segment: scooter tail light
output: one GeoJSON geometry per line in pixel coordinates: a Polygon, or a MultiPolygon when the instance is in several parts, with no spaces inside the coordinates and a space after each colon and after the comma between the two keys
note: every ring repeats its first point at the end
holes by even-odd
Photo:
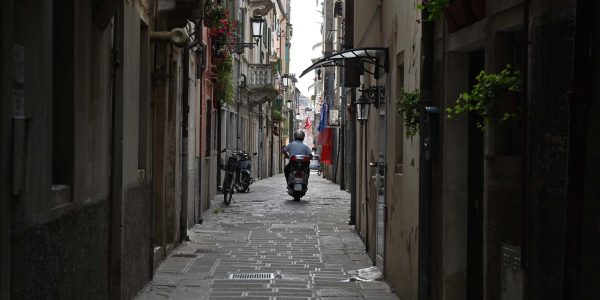
{"type": "Polygon", "coordinates": [[[295,162],[297,159],[298,158],[294,155],[290,157],[290,160],[293,162],[295,162]]]}
{"type": "Polygon", "coordinates": [[[304,177],[304,173],[300,171],[296,171],[298,172],[295,172],[295,177],[298,178],[302,178],[304,177]]]}
{"type": "Polygon", "coordinates": [[[303,162],[306,163],[310,163],[310,158],[308,156],[304,156],[303,158],[303,162]]]}

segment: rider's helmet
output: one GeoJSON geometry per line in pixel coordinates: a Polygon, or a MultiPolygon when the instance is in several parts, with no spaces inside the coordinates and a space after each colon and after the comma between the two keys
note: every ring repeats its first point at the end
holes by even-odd
{"type": "Polygon", "coordinates": [[[301,141],[303,141],[305,137],[305,135],[304,131],[300,130],[295,130],[293,134],[294,140],[301,141]]]}

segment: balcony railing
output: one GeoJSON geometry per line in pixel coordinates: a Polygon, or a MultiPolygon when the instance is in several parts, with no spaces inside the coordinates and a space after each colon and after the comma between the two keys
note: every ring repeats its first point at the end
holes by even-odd
{"type": "Polygon", "coordinates": [[[271,64],[249,64],[248,69],[248,87],[252,90],[278,91],[278,85],[276,84],[274,68],[271,64]]]}

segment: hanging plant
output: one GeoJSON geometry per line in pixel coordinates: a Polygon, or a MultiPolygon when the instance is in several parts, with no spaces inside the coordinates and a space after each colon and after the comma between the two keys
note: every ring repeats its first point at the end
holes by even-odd
{"type": "Polygon", "coordinates": [[[209,27],[213,27],[217,25],[221,20],[226,19],[226,11],[223,6],[215,1],[210,1],[210,3],[207,3],[205,7],[204,18],[204,22],[205,26],[209,27]]]}
{"type": "Polygon", "coordinates": [[[438,20],[442,17],[443,13],[443,9],[449,4],[450,0],[420,0],[422,2],[417,5],[417,9],[424,10],[429,13],[427,17],[424,21],[433,21],[438,20]]]}
{"type": "Polygon", "coordinates": [[[412,92],[406,92],[403,88],[400,92],[399,98],[397,100],[398,108],[398,112],[402,115],[407,137],[413,137],[417,133],[419,129],[420,115],[420,108],[421,94],[419,89],[415,90],[412,92]]]}
{"type": "Polygon", "coordinates": [[[470,92],[465,92],[460,95],[453,107],[447,108],[447,117],[451,118],[455,116],[472,112],[479,114],[483,121],[476,125],[483,130],[487,126],[493,122],[498,122],[518,119],[520,112],[520,108],[518,104],[518,94],[521,90],[521,74],[517,71],[513,70],[511,66],[507,65],[502,71],[496,74],[481,71],[476,78],[477,82],[472,88],[470,92]]]}
{"type": "Polygon", "coordinates": [[[219,22],[219,26],[216,27],[217,31],[216,41],[218,46],[217,50],[219,53],[219,55],[226,56],[230,54],[233,50],[235,42],[235,35],[236,27],[234,22],[228,19],[224,19],[219,22]]]}
{"type": "Polygon", "coordinates": [[[273,109],[271,112],[271,117],[272,121],[277,122],[281,122],[283,120],[282,111],[277,109],[273,109]]]}
{"type": "Polygon", "coordinates": [[[233,104],[234,98],[233,74],[232,69],[232,56],[228,56],[224,58],[222,63],[217,66],[215,82],[216,82],[216,96],[218,100],[222,104],[230,105],[233,104]]]}

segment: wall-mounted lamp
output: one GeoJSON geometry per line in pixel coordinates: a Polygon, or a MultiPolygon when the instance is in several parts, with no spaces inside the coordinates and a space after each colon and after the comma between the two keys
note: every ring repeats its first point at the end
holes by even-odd
{"type": "Polygon", "coordinates": [[[289,87],[290,85],[290,79],[291,79],[288,73],[282,75],[282,83],[284,87],[289,87]]]}
{"type": "Polygon", "coordinates": [[[369,110],[371,102],[365,97],[365,95],[364,90],[358,100],[355,102],[356,108],[356,115],[357,119],[361,124],[362,126],[368,120],[369,110]]]}
{"type": "Polygon", "coordinates": [[[252,37],[256,42],[248,43],[240,42],[232,44],[234,48],[233,52],[240,54],[243,53],[243,48],[252,48],[258,45],[262,37],[262,28],[265,20],[262,16],[254,16],[250,19],[252,27],[252,37]]]}

